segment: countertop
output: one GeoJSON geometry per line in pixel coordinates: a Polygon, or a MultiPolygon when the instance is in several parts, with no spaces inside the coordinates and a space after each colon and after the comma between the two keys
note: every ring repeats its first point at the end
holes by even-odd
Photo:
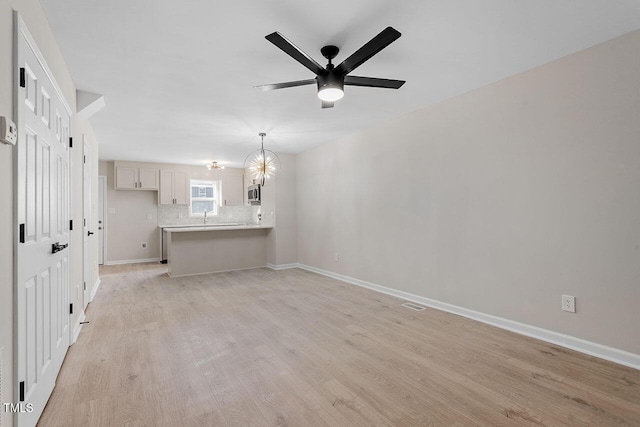
{"type": "Polygon", "coordinates": [[[255,229],[270,229],[274,227],[270,225],[252,224],[226,223],[221,223],[217,224],[195,224],[171,226],[162,226],[161,228],[165,231],[171,233],[189,232],[212,231],[238,230],[255,229]]]}

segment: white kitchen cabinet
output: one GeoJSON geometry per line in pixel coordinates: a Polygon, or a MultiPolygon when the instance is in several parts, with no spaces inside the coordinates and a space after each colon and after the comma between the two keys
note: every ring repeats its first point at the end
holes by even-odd
{"type": "Polygon", "coordinates": [[[244,179],[243,175],[224,175],[222,178],[222,206],[239,206],[243,205],[244,197],[244,184],[243,186],[244,179]]]}
{"type": "Polygon", "coordinates": [[[160,177],[159,204],[164,205],[170,204],[179,205],[187,205],[189,201],[187,183],[187,173],[179,171],[161,170],[160,177]]]}
{"type": "Polygon", "coordinates": [[[139,170],[139,189],[148,190],[158,190],[159,186],[159,169],[141,168],[139,170]]]}
{"type": "Polygon", "coordinates": [[[124,166],[115,166],[115,189],[128,190],[158,190],[159,178],[159,170],[150,168],[140,168],[124,166]]]}
{"type": "Polygon", "coordinates": [[[137,189],[138,175],[138,168],[124,167],[116,167],[115,170],[116,179],[115,180],[115,189],[137,189]]]}

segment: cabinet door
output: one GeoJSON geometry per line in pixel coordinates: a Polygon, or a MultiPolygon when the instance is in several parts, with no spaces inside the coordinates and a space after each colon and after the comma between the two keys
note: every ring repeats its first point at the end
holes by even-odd
{"type": "Polygon", "coordinates": [[[173,172],[173,192],[175,200],[175,204],[182,205],[187,205],[189,202],[188,192],[187,185],[187,174],[183,172],[173,172]]]}
{"type": "Polygon", "coordinates": [[[138,184],[138,168],[122,167],[116,167],[116,178],[115,189],[136,189],[138,184]]]}
{"type": "Polygon", "coordinates": [[[223,176],[222,183],[222,205],[227,206],[238,206],[243,204],[244,191],[243,182],[243,175],[227,175],[223,176]]]}
{"type": "Polygon", "coordinates": [[[160,175],[159,204],[165,205],[168,204],[173,204],[173,198],[174,200],[173,191],[173,172],[169,171],[161,170],[160,175]]]}
{"type": "Polygon", "coordinates": [[[159,169],[139,168],[139,188],[146,190],[157,190],[159,186],[159,169]]]}

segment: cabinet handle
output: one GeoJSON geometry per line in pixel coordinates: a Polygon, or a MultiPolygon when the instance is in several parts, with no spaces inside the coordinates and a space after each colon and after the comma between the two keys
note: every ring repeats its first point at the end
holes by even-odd
{"type": "Polygon", "coordinates": [[[137,182],[134,182],[134,188],[137,188],[137,182]]]}

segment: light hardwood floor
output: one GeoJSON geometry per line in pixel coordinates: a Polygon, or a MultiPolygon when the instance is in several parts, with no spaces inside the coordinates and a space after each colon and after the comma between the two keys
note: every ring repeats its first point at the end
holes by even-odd
{"type": "Polygon", "coordinates": [[[540,425],[640,425],[640,371],[621,366],[430,308],[419,312],[402,307],[401,300],[298,269],[279,271],[260,269],[169,279],[162,264],[101,267],[102,286],[87,313],[87,321],[76,344],[70,348],[53,394],[39,422],[44,426],[223,426],[227,425],[280,426],[540,425]]]}

